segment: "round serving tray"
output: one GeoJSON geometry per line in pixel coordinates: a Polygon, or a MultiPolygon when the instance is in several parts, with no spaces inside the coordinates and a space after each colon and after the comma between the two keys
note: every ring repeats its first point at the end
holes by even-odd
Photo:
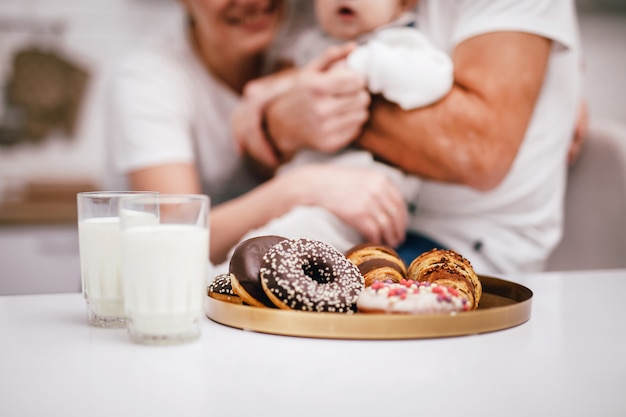
{"type": "Polygon", "coordinates": [[[513,327],[529,320],[531,312],[532,291],[522,285],[497,278],[479,275],[483,288],[483,292],[478,310],[453,314],[410,315],[317,313],[255,307],[219,301],[209,297],[207,301],[207,315],[211,320],[228,326],[251,331],[281,335],[321,338],[344,339],[413,339],[458,336],[496,331],[513,327]]]}

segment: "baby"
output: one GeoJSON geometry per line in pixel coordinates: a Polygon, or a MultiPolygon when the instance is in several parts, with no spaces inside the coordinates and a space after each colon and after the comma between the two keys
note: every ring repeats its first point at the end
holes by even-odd
{"type": "MultiPolygon", "coordinates": [[[[415,27],[415,15],[411,12],[417,0],[316,0],[314,4],[318,26],[304,32],[296,42],[293,56],[285,57],[297,66],[302,66],[331,46],[355,40],[359,45],[347,58],[345,65],[366,77],[371,94],[382,94],[387,100],[395,103],[406,110],[429,105],[443,97],[451,89],[453,78],[451,60],[446,54],[436,49],[415,27]]],[[[288,238],[305,237],[323,241],[343,252],[363,241],[363,237],[355,230],[326,209],[313,206],[301,206],[259,228],[248,233],[242,240],[261,235],[280,235],[288,238]]],[[[325,154],[310,150],[301,151],[278,170],[277,174],[304,164],[315,163],[329,163],[382,170],[399,189],[408,205],[415,201],[421,181],[416,177],[407,175],[400,170],[375,160],[367,150],[348,148],[336,154],[325,154]]],[[[266,103],[286,89],[288,84],[278,82],[269,85],[259,103],[266,103]]],[[[215,273],[224,273],[228,265],[221,265],[215,273]]]]}

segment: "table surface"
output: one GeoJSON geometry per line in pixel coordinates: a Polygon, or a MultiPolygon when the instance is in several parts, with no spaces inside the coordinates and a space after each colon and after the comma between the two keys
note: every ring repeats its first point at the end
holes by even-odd
{"type": "Polygon", "coordinates": [[[534,292],[531,319],[520,326],[491,333],[450,338],[383,341],[331,340],[270,335],[230,328],[204,319],[200,341],[178,346],[144,346],[131,343],[124,329],[99,329],[86,325],[84,301],[80,293],[0,297],[0,416],[10,416],[203,416],[251,415],[264,416],[375,416],[408,415],[519,416],[626,416],[626,332],[624,302],[626,291],[626,269],[514,275],[505,278],[529,287],[534,292]]]}

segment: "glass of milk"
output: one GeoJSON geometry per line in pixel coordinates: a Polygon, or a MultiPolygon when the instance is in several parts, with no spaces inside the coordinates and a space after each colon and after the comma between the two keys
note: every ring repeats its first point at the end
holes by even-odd
{"type": "Polygon", "coordinates": [[[125,326],[125,315],[123,307],[121,278],[120,273],[120,231],[119,202],[122,197],[134,195],[158,195],[152,192],[97,191],[77,193],[77,200],[79,243],[81,274],[82,291],[87,304],[87,317],[90,324],[100,327],[120,328],[125,326]]]}
{"type": "Polygon", "coordinates": [[[206,278],[209,260],[209,198],[205,195],[189,195],[162,194],[155,196],[141,196],[124,198],[120,202],[121,234],[121,267],[125,314],[127,318],[127,328],[132,341],[145,344],[168,344],[185,342],[197,339],[200,335],[200,325],[203,314],[203,303],[206,290],[206,278]],[[137,221],[151,216],[153,222],[137,221]]]}

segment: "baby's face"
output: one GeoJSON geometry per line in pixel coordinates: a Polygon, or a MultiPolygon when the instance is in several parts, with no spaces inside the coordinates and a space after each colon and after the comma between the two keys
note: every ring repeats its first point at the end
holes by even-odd
{"type": "Polygon", "coordinates": [[[402,0],[315,0],[315,10],[318,23],[321,25],[325,32],[334,37],[345,40],[352,40],[379,27],[392,21],[399,16],[404,9],[402,0]]]}

